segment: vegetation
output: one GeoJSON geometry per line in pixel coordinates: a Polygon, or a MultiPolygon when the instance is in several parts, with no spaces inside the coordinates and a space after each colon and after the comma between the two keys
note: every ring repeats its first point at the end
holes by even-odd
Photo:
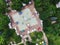
{"type": "MultiPolygon", "coordinates": [[[[40,18],[45,22],[43,22],[44,26],[44,30],[47,36],[49,41],[49,45],[60,45],[60,8],[58,8],[57,10],[56,5],[60,0],[34,0],[35,2],[35,6],[37,10],[40,14],[40,18]],[[53,24],[51,24],[51,21],[49,19],[50,16],[55,16],[59,19],[57,19],[57,23],[53,24]]],[[[0,45],[7,45],[7,43],[8,43],[13,39],[15,41],[17,41],[19,37],[19,42],[21,40],[19,36],[16,35],[14,30],[10,30],[8,26],[9,21],[10,23],[9,19],[5,14],[7,10],[7,8],[6,4],[4,0],[0,0],[0,30],[2,30],[2,33],[0,35],[0,45]]],[[[12,8],[17,10],[20,11],[22,6],[22,2],[25,2],[27,5],[28,1],[29,0],[17,0],[19,1],[15,0],[12,0],[12,8]]],[[[34,38],[35,38],[35,37],[34,36],[34,38]]],[[[39,38],[39,37],[38,36],[38,38],[39,38]]],[[[34,40],[33,39],[33,41],[34,41],[34,40]]],[[[32,45],[32,44],[31,43],[31,45],[32,45]]]]}
{"type": "Polygon", "coordinates": [[[31,38],[32,38],[32,42],[35,43],[41,40],[42,40],[43,35],[42,32],[34,32],[30,34],[31,38]]]}
{"type": "Polygon", "coordinates": [[[34,45],[36,44],[28,41],[27,42],[26,41],[27,45],[34,45]]]}

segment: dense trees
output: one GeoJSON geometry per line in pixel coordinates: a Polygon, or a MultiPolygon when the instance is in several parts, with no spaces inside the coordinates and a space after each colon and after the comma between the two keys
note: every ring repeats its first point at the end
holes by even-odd
{"type": "Polygon", "coordinates": [[[30,34],[31,38],[32,38],[32,42],[35,43],[38,41],[36,40],[42,40],[43,34],[42,32],[34,32],[30,34]]]}
{"type": "Polygon", "coordinates": [[[20,43],[21,41],[21,37],[19,35],[18,37],[16,33],[14,33],[11,38],[13,38],[11,39],[17,43],[20,43]]]}
{"type": "Polygon", "coordinates": [[[60,1],[60,0],[50,0],[50,3],[55,5],[56,4],[60,1]]]}
{"type": "Polygon", "coordinates": [[[0,13],[4,13],[3,14],[7,11],[6,8],[6,4],[5,6],[6,2],[5,4],[4,0],[0,0],[0,13]]]}
{"type": "Polygon", "coordinates": [[[60,22],[60,18],[59,17],[60,17],[59,13],[60,14],[60,8],[57,9],[56,7],[56,3],[58,3],[59,2],[59,0],[44,0],[42,1],[42,0],[36,0],[35,5],[36,5],[36,9],[39,11],[40,14],[40,18],[43,19],[44,22],[43,23],[44,24],[44,30],[49,40],[49,45],[60,45],[59,43],[56,42],[57,39],[59,41],[58,39],[58,36],[60,38],[59,34],[60,35],[60,23],[59,22],[60,22]],[[51,21],[49,19],[50,16],[56,16],[58,19],[56,24],[51,24],[51,21]],[[54,37],[57,37],[55,40],[54,37]],[[51,34],[53,34],[51,35],[51,34]],[[52,36],[52,35],[54,35],[52,36]],[[49,36],[48,36],[49,35],[49,36]],[[54,42],[55,41],[55,42],[54,42]]]}

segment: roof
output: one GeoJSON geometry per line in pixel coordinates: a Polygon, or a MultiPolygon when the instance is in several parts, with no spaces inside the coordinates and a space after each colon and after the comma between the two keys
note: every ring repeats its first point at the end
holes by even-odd
{"type": "Polygon", "coordinates": [[[59,8],[60,8],[60,1],[57,5],[56,3],[56,7],[59,8]]]}
{"type": "Polygon", "coordinates": [[[28,24],[32,26],[37,24],[37,22],[36,18],[33,18],[32,15],[31,11],[27,8],[26,9],[21,11],[22,12],[16,12],[15,15],[14,13],[12,17],[14,21],[17,25],[20,31],[25,32],[23,31],[27,28],[27,24],[28,24]]]}
{"type": "Polygon", "coordinates": [[[39,15],[33,5],[26,5],[28,6],[24,6],[26,7],[19,12],[15,10],[11,10],[11,12],[9,12],[9,15],[11,20],[12,26],[16,31],[17,34],[20,35],[18,34],[22,35],[20,34],[27,35],[25,34],[33,32],[37,30],[38,31],[41,31],[42,29],[42,20],[40,20],[39,15]],[[34,30],[35,28],[36,30],[34,30]]]}
{"type": "Polygon", "coordinates": [[[56,21],[57,19],[57,17],[51,17],[51,19],[50,17],[51,21],[56,21]]]}

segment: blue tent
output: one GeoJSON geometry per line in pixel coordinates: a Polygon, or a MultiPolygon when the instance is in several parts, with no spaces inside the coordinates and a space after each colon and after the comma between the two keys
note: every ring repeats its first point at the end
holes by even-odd
{"type": "Polygon", "coordinates": [[[20,16],[23,12],[19,12],[20,16]]]}
{"type": "Polygon", "coordinates": [[[17,24],[19,24],[18,20],[16,23],[17,24]]]}

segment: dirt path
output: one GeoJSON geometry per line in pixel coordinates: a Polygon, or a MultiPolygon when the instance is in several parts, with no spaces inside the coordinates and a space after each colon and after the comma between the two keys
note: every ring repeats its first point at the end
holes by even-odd
{"type": "Polygon", "coordinates": [[[47,45],[48,45],[48,40],[46,35],[44,31],[42,31],[43,35],[43,39],[45,40],[46,44],[47,45]]]}

